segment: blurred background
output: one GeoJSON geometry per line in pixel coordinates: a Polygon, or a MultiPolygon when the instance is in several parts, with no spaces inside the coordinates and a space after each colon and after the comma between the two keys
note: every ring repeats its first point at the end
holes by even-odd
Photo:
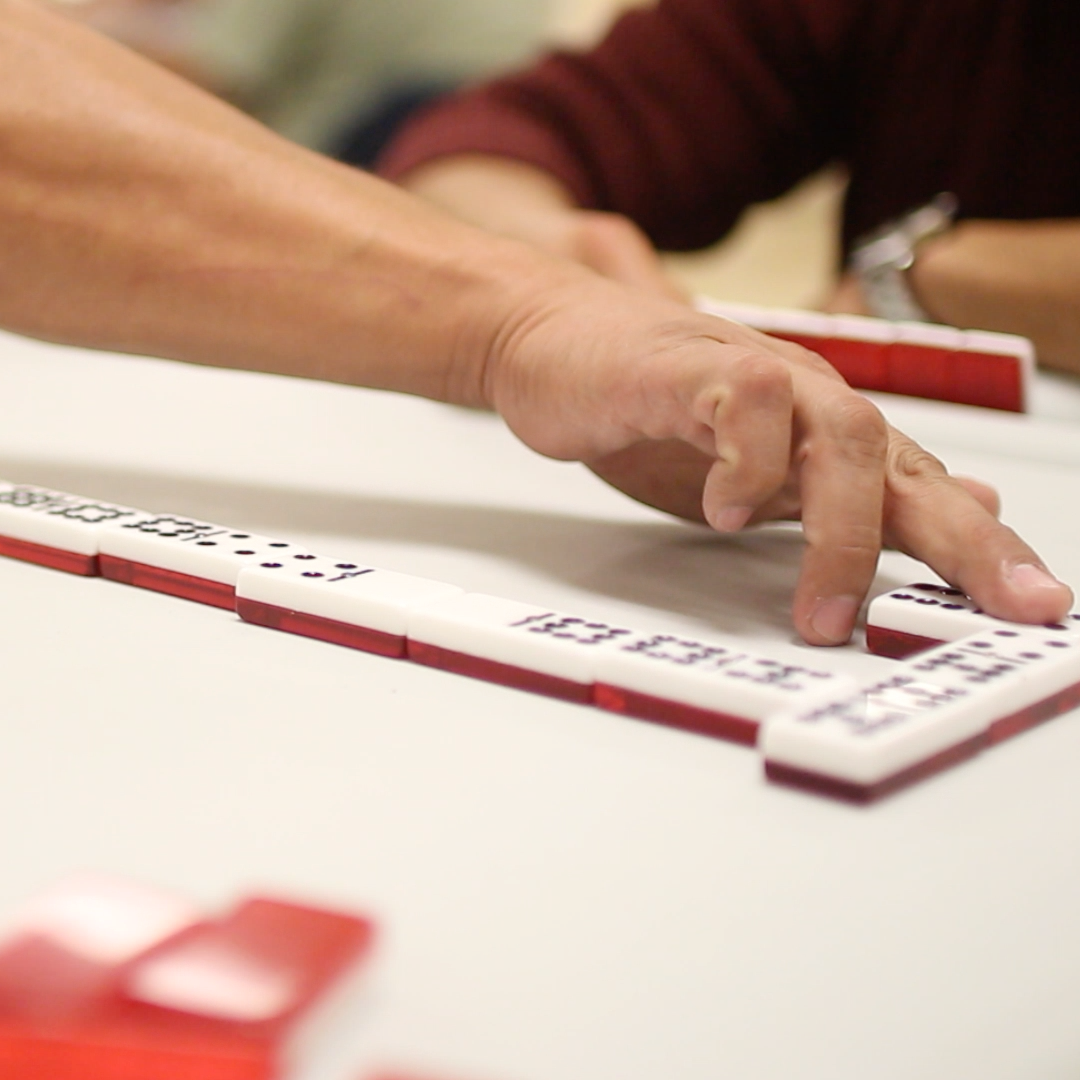
{"type": "MultiPolygon", "coordinates": [[[[39,0],[120,40],[228,100],[291,139],[365,168],[407,115],[441,93],[519,64],[542,50],[557,46],[586,46],[598,38],[620,11],[644,0],[39,0]]],[[[837,218],[844,178],[831,170],[808,180],[782,199],[750,209],[728,239],[708,251],[667,256],[670,271],[694,291],[729,300],[800,307],[817,307],[828,294],[836,261],[837,218]]]]}

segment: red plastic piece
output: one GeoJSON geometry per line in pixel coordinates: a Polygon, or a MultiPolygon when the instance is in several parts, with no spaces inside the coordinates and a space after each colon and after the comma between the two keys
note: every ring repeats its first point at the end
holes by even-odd
{"type": "Polygon", "coordinates": [[[100,576],[126,584],[233,611],[235,604],[235,590],[233,586],[104,554],[99,555],[100,576]]]}
{"type": "Polygon", "coordinates": [[[372,924],[355,917],[256,898],[220,922],[197,924],[125,965],[114,968],[84,960],[40,937],[25,936],[0,954],[0,1077],[16,1080],[272,1080],[280,1075],[280,1056],[285,1038],[306,1010],[370,944],[372,924]],[[178,958],[215,956],[215,952],[267,971],[287,974],[289,993],[272,1015],[245,1021],[153,1004],[133,996],[148,971],[178,958]]]}
{"type": "Polygon", "coordinates": [[[837,338],[821,338],[815,346],[807,345],[826,359],[853,388],[885,392],[888,388],[888,374],[889,344],[880,342],[871,342],[837,338]]]}
{"type": "Polygon", "coordinates": [[[981,733],[975,737],[880,781],[869,785],[862,785],[767,760],[765,764],[765,772],[768,779],[773,782],[854,803],[865,805],[973,757],[989,743],[987,734],[981,733]]]}
{"type": "Polygon", "coordinates": [[[78,554],[26,541],[0,536],[0,555],[83,576],[97,576],[99,572],[98,556],[78,554]]]}
{"type": "Polygon", "coordinates": [[[584,704],[592,703],[592,684],[582,684],[569,680],[420,642],[409,640],[407,646],[408,658],[415,662],[447,671],[547,696],[584,704]]]}
{"type": "Polygon", "coordinates": [[[759,727],[758,721],[668,700],[598,682],[593,689],[593,703],[601,708],[676,728],[752,746],[756,744],[759,727]]]}
{"type": "Polygon", "coordinates": [[[237,614],[245,621],[271,628],[392,658],[405,658],[407,649],[405,637],[365,628],[322,617],[307,614],[236,596],[235,605],[237,614]]]}
{"type": "Polygon", "coordinates": [[[987,354],[968,351],[959,351],[953,360],[952,381],[949,401],[1016,412],[1025,412],[1022,362],[1018,358],[996,354],[987,354]]]}
{"type": "Polygon", "coordinates": [[[866,642],[868,650],[873,654],[896,659],[902,659],[945,643],[940,640],[867,624],[866,630],[866,642]]]}
{"type": "Polygon", "coordinates": [[[888,362],[888,390],[893,393],[945,401],[954,401],[951,371],[956,354],[955,350],[904,342],[895,342],[889,347],[888,362]]]}
{"type": "Polygon", "coordinates": [[[863,390],[888,392],[1014,412],[1025,412],[1022,363],[1018,358],[1005,355],[948,349],[908,342],[887,343],[770,331],[771,336],[800,344],[824,357],[852,387],[863,390]]]}

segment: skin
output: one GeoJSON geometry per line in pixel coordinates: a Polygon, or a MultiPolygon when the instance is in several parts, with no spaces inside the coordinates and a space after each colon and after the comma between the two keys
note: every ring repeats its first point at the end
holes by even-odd
{"type": "Polygon", "coordinates": [[[1051,577],[1033,551],[935,460],[899,433],[815,355],[719,319],[698,315],[670,295],[618,283],[567,259],[475,229],[380,181],[284,142],[229,107],[99,36],[22,0],[0,0],[0,147],[0,326],[61,342],[401,391],[499,411],[522,441],[550,457],[581,460],[630,493],[728,532],[776,516],[801,516],[808,543],[793,603],[794,624],[809,643],[835,645],[847,639],[885,538],[923,559],[998,616],[1037,623],[1061,617],[1072,602],[1071,591],[1051,577]]]}

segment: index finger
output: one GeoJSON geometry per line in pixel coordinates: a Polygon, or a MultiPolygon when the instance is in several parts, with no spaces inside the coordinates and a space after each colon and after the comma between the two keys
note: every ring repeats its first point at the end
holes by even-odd
{"type": "Polygon", "coordinates": [[[838,645],[848,641],[860,606],[874,578],[881,547],[888,427],[874,405],[843,385],[814,376],[813,394],[802,398],[806,403],[797,461],[804,533],[808,542],[792,607],[795,626],[808,643],[822,645],[838,645]]]}
{"type": "Polygon", "coordinates": [[[1070,609],[1073,599],[1072,590],[1052,575],[1036,552],[1010,528],[999,522],[992,512],[962,484],[950,476],[939,461],[901,433],[891,432],[886,478],[885,519],[889,542],[933,568],[941,577],[973,598],[987,613],[1006,620],[1039,624],[1059,621],[1070,609]]]}

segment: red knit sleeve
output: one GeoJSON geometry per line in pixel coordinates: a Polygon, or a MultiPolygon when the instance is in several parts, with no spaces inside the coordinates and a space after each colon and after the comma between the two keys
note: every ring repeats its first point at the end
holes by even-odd
{"type": "Polygon", "coordinates": [[[459,94],[434,107],[405,130],[381,161],[381,174],[397,179],[424,162],[449,154],[475,152],[512,157],[547,170],[567,185],[584,207],[617,211],[632,218],[664,249],[688,249],[706,246],[727,231],[747,204],[776,196],[841,151],[847,134],[842,105],[849,96],[848,63],[866,4],[863,0],[661,0],[656,7],[631,11],[618,21],[606,39],[589,53],[554,53],[529,70],[459,94]]]}

